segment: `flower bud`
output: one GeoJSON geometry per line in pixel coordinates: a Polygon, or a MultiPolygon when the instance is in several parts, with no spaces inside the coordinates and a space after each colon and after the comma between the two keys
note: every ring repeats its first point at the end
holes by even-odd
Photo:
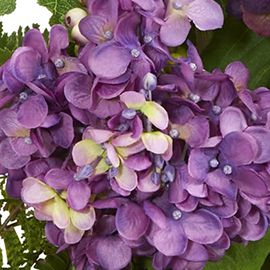
{"type": "Polygon", "coordinates": [[[80,22],[81,20],[82,19],[88,15],[86,11],[82,9],[78,8],[75,8],[68,11],[65,17],[65,22],[68,27],[72,28],[80,22]]]}
{"type": "Polygon", "coordinates": [[[150,73],[147,73],[144,77],[143,82],[143,86],[145,90],[152,91],[156,89],[157,85],[157,79],[156,75],[153,74],[149,72],[150,73]]]}
{"type": "Polygon", "coordinates": [[[77,23],[73,28],[71,32],[71,36],[75,41],[76,42],[82,45],[85,45],[88,41],[81,33],[79,29],[79,25],[77,23]]]}

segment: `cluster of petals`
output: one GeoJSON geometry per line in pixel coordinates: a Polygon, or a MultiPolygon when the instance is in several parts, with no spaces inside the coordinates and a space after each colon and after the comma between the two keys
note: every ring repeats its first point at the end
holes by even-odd
{"type": "Polygon", "coordinates": [[[67,249],[77,270],[91,269],[120,270],[128,266],[134,257],[150,257],[154,270],[196,270],[203,269],[207,261],[216,261],[222,257],[233,241],[242,242],[254,241],[263,237],[269,227],[270,175],[270,93],[264,86],[251,92],[248,88],[248,70],[241,62],[232,62],[223,72],[217,68],[210,73],[204,69],[202,61],[194,45],[188,41],[187,56],[175,59],[170,55],[168,46],[178,46],[185,41],[192,21],[199,30],[208,30],[222,27],[223,16],[219,5],[212,0],[177,0],[164,2],[160,0],[143,1],[139,0],[88,0],[87,5],[88,12],[70,11],[65,19],[72,28],[72,34],[80,45],[77,58],[68,54],[69,39],[66,29],[59,25],[52,26],[48,45],[38,30],[30,30],[26,35],[22,45],[0,69],[0,174],[7,174],[7,191],[10,196],[20,199],[34,210],[35,218],[46,221],[45,229],[48,240],[61,251],[67,249]]]}

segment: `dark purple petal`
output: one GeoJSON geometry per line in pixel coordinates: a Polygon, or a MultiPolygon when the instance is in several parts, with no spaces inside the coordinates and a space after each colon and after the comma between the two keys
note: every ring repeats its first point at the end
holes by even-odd
{"type": "Polygon", "coordinates": [[[9,139],[5,139],[0,142],[0,154],[1,152],[0,159],[0,164],[6,168],[9,169],[17,169],[21,168],[27,164],[30,160],[30,157],[28,156],[22,156],[17,154],[13,149],[10,143],[9,139]]]}
{"type": "Polygon", "coordinates": [[[124,268],[128,265],[131,260],[132,255],[130,247],[127,246],[119,237],[115,236],[110,236],[108,237],[100,238],[96,243],[95,250],[96,248],[96,253],[98,261],[102,268],[106,269],[115,270],[120,270],[124,268]]]}
{"type": "Polygon", "coordinates": [[[195,242],[202,244],[210,244],[216,242],[221,236],[223,232],[223,227],[221,223],[219,218],[208,210],[200,209],[195,212],[184,217],[182,223],[184,230],[184,231],[189,239],[195,242]]]}
{"type": "Polygon", "coordinates": [[[71,208],[75,210],[81,210],[84,208],[85,208],[89,201],[91,193],[91,191],[88,185],[84,182],[75,182],[75,181],[69,184],[67,191],[67,200],[71,208]]]}
{"type": "Polygon", "coordinates": [[[148,217],[145,214],[142,208],[136,204],[134,203],[129,203],[123,205],[119,207],[116,213],[116,227],[120,235],[129,240],[136,240],[143,236],[147,230],[148,229],[149,221],[148,217]]]}
{"type": "Polygon", "coordinates": [[[60,113],[61,118],[60,123],[56,126],[55,126],[50,130],[54,143],[62,147],[67,149],[71,144],[74,138],[74,132],[73,121],[72,117],[65,113],[60,113]]]}
{"type": "Polygon", "coordinates": [[[36,96],[31,96],[27,98],[27,100],[22,103],[19,109],[18,113],[17,118],[21,125],[29,129],[36,128],[40,126],[45,120],[47,116],[48,112],[48,106],[46,102],[46,101],[42,95],[34,95],[36,96]]]}

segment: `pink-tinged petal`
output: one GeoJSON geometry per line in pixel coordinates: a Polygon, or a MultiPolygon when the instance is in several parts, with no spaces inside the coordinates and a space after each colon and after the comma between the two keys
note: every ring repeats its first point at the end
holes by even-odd
{"type": "Polygon", "coordinates": [[[166,135],[160,132],[156,131],[157,132],[153,132],[143,133],[141,137],[141,138],[146,149],[151,152],[157,154],[164,154],[167,150],[169,146],[169,143],[166,137],[166,135]]]}
{"type": "Polygon", "coordinates": [[[138,205],[134,203],[129,203],[121,206],[117,209],[116,215],[116,219],[115,221],[116,227],[120,235],[126,239],[131,240],[136,240],[143,236],[146,232],[148,228],[149,223],[149,219],[145,214],[142,208],[138,205]]]}
{"type": "Polygon", "coordinates": [[[139,138],[134,138],[132,137],[132,133],[125,133],[127,134],[123,134],[118,136],[112,140],[112,145],[116,147],[127,147],[137,142],[138,142],[139,138]]]}
{"type": "Polygon", "coordinates": [[[131,169],[135,170],[136,171],[142,171],[148,169],[152,164],[151,160],[146,156],[143,154],[136,154],[134,155],[133,155],[124,160],[124,164],[131,169]]]}
{"type": "Polygon", "coordinates": [[[91,163],[103,153],[104,151],[101,146],[97,144],[93,141],[89,139],[87,139],[77,143],[73,148],[72,154],[73,158],[74,161],[77,166],[83,166],[91,163]]]}
{"type": "Polygon", "coordinates": [[[81,240],[84,233],[84,231],[78,229],[70,223],[68,227],[65,228],[64,233],[64,239],[67,244],[75,244],[79,242],[81,240]]]}
{"type": "Polygon", "coordinates": [[[162,154],[162,158],[166,161],[170,160],[172,158],[173,152],[173,141],[171,137],[166,135],[165,135],[168,142],[168,147],[164,154],[162,154]]]}
{"type": "Polygon", "coordinates": [[[115,43],[109,42],[105,42],[94,49],[89,58],[88,63],[91,70],[97,77],[109,79],[113,79],[118,77],[122,75],[126,72],[131,60],[131,55],[129,51],[125,48],[120,46],[115,43]]]}
{"type": "Polygon", "coordinates": [[[6,136],[11,137],[29,137],[30,135],[30,131],[24,127],[18,122],[17,118],[17,114],[15,110],[9,109],[2,109],[0,113],[0,128],[2,129],[6,136]]]}
{"type": "Polygon", "coordinates": [[[265,14],[256,14],[249,12],[246,10],[244,10],[243,15],[243,20],[248,27],[252,30],[259,35],[263,36],[268,37],[270,36],[270,16],[268,12],[265,14]]]}
{"type": "Polygon", "coordinates": [[[130,263],[132,256],[131,248],[125,244],[125,243],[120,237],[116,236],[105,236],[107,237],[99,238],[97,241],[95,247],[97,257],[99,265],[104,269],[117,270],[123,269],[130,263]]]}
{"type": "Polygon", "coordinates": [[[144,126],[143,128],[143,123],[139,116],[137,115],[136,115],[134,120],[132,122],[132,132],[133,130],[132,137],[135,138],[140,138],[140,137],[143,132],[144,126]]]}
{"type": "Polygon", "coordinates": [[[37,179],[32,177],[27,177],[23,182],[23,186],[21,194],[23,199],[25,203],[32,204],[36,204],[47,201],[55,197],[56,196],[56,192],[54,190],[44,183],[37,179]]]}
{"type": "Polygon", "coordinates": [[[81,210],[84,208],[85,208],[89,201],[91,195],[91,191],[88,185],[84,182],[77,182],[73,181],[68,187],[67,192],[67,200],[69,204],[70,207],[75,210],[81,210]]]}
{"type": "Polygon", "coordinates": [[[140,109],[142,113],[146,115],[148,119],[153,125],[162,130],[166,129],[168,125],[169,121],[168,113],[167,112],[162,106],[155,102],[149,101],[143,105],[141,109],[140,109]]]}
{"type": "Polygon", "coordinates": [[[183,218],[182,223],[185,233],[189,239],[197,243],[202,244],[210,244],[215,242],[222,236],[223,232],[223,227],[221,222],[219,218],[208,210],[200,209],[193,213],[189,214],[183,218]]]}
{"type": "Polygon", "coordinates": [[[96,216],[94,208],[92,206],[84,210],[78,212],[71,209],[70,210],[70,216],[72,224],[78,229],[83,231],[90,230],[93,226],[96,220],[96,216]]]}
{"type": "Polygon", "coordinates": [[[222,113],[220,116],[220,130],[221,132],[223,137],[227,134],[234,131],[242,131],[246,129],[247,127],[247,123],[244,115],[241,110],[235,107],[227,107],[222,113]]]}
{"type": "Polygon", "coordinates": [[[258,150],[256,158],[255,157],[254,162],[259,164],[263,163],[268,162],[270,161],[270,154],[269,156],[270,150],[270,131],[263,127],[248,127],[246,130],[246,132],[256,139],[257,144],[258,146],[258,150]]]}
{"type": "Polygon", "coordinates": [[[222,141],[222,137],[220,136],[216,136],[208,138],[208,140],[200,147],[205,148],[212,148],[216,146],[222,141]]]}
{"type": "Polygon", "coordinates": [[[186,39],[191,28],[191,25],[187,17],[179,15],[180,14],[173,14],[168,17],[168,18],[165,23],[161,25],[160,34],[161,42],[168,46],[169,46],[173,47],[181,45],[186,39]]]}
{"type": "Polygon", "coordinates": [[[255,159],[258,153],[258,145],[256,140],[250,135],[246,133],[242,132],[231,132],[225,136],[219,147],[221,152],[222,157],[224,158],[236,166],[247,165],[253,162],[255,159]]]}
{"type": "Polygon", "coordinates": [[[143,192],[149,193],[154,192],[155,192],[160,189],[160,184],[157,185],[153,183],[152,178],[152,172],[151,170],[148,174],[143,177],[139,177],[137,189],[143,192]]]}
{"type": "Polygon", "coordinates": [[[56,146],[54,142],[53,141],[51,134],[45,129],[37,129],[35,133],[31,134],[31,138],[33,141],[33,142],[37,147],[42,157],[47,158],[53,153],[56,148],[56,146]]]}
{"type": "Polygon", "coordinates": [[[74,134],[73,119],[71,116],[65,113],[62,112],[58,115],[60,115],[61,119],[59,123],[55,126],[50,129],[50,130],[54,143],[59,146],[66,149],[70,147],[74,138],[74,134]]]}
{"type": "Polygon", "coordinates": [[[107,144],[104,145],[104,146],[107,152],[107,156],[111,163],[112,163],[113,167],[119,167],[120,163],[120,160],[116,151],[113,145],[109,143],[107,144]]]}
{"type": "Polygon", "coordinates": [[[41,61],[41,57],[39,53],[33,49],[29,47],[20,47],[14,52],[10,62],[10,65],[13,76],[18,80],[24,83],[27,83],[32,81],[36,79],[40,73],[41,61]]]}
{"type": "Polygon", "coordinates": [[[198,198],[206,198],[208,194],[207,186],[204,184],[193,183],[189,183],[186,187],[186,189],[190,195],[191,195],[198,198]]]}
{"type": "Polygon", "coordinates": [[[97,175],[102,174],[109,170],[110,168],[110,166],[106,163],[105,159],[102,159],[97,165],[95,168],[95,170],[94,174],[97,175]]]}
{"type": "Polygon", "coordinates": [[[68,185],[73,181],[74,177],[74,173],[71,172],[66,170],[55,168],[56,169],[52,169],[47,172],[44,179],[47,184],[51,187],[58,190],[65,189],[67,189],[68,185]]]}
{"type": "Polygon", "coordinates": [[[118,97],[126,88],[129,83],[129,81],[121,84],[102,84],[100,85],[95,89],[100,97],[104,99],[110,99],[118,97]]]}
{"type": "Polygon", "coordinates": [[[187,249],[185,253],[184,255],[183,253],[183,258],[186,260],[194,262],[198,262],[207,261],[208,259],[208,252],[206,248],[203,245],[195,243],[196,242],[189,242],[187,249]]]}
{"type": "Polygon", "coordinates": [[[143,9],[146,11],[153,11],[156,7],[157,4],[156,4],[154,0],[147,0],[149,1],[141,0],[132,0],[132,2],[136,3],[138,5],[143,9]]]}
{"type": "Polygon", "coordinates": [[[239,61],[235,61],[227,66],[225,70],[225,73],[229,75],[230,75],[230,79],[231,79],[237,91],[245,90],[247,88],[249,76],[249,71],[245,65],[241,62],[239,61]]]}
{"type": "Polygon", "coordinates": [[[10,144],[13,150],[20,156],[29,156],[33,154],[37,151],[37,149],[36,145],[32,143],[31,139],[27,137],[28,138],[11,138],[10,140],[10,144]]]}
{"type": "Polygon", "coordinates": [[[52,218],[55,205],[55,201],[53,200],[49,200],[44,202],[36,204],[34,208],[35,208],[35,210],[34,214],[37,219],[40,220],[52,221],[54,219],[52,218]]]}
{"type": "Polygon", "coordinates": [[[106,142],[111,139],[114,135],[115,133],[108,130],[96,129],[90,127],[86,129],[83,134],[83,139],[91,139],[97,143],[97,144],[101,144],[106,142]]]}
{"type": "Polygon", "coordinates": [[[125,166],[121,166],[120,168],[119,166],[119,173],[115,178],[118,184],[122,189],[127,191],[131,191],[135,189],[138,183],[137,178],[137,174],[132,170],[125,166]]]}
{"type": "Polygon", "coordinates": [[[118,100],[116,99],[112,100],[108,100],[102,99],[98,102],[97,106],[94,111],[91,111],[99,118],[104,119],[114,116],[118,114],[124,109],[124,105],[118,100]]]}
{"type": "Polygon", "coordinates": [[[44,40],[43,36],[39,30],[35,29],[30,29],[32,30],[27,31],[24,37],[23,42],[23,46],[30,47],[39,52],[39,53],[42,57],[42,62],[45,63],[48,61],[48,52],[45,40],[44,40]]]}
{"type": "Polygon", "coordinates": [[[2,140],[0,143],[0,152],[4,154],[1,154],[0,157],[0,164],[4,167],[8,169],[19,169],[26,165],[30,160],[30,156],[21,156],[16,153],[13,149],[10,143],[10,139],[7,138],[7,139],[2,140]]]}
{"type": "Polygon", "coordinates": [[[144,95],[140,93],[133,91],[127,91],[120,95],[120,99],[128,108],[138,110],[144,105],[146,101],[144,95]]]}
{"type": "Polygon", "coordinates": [[[141,140],[127,147],[117,147],[117,151],[121,157],[126,158],[131,155],[136,154],[140,152],[146,148],[141,140]]]}
{"type": "Polygon", "coordinates": [[[67,228],[70,224],[71,223],[70,221],[69,210],[66,204],[61,198],[57,196],[54,200],[55,200],[53,212],[53,216],[52,214],[54,224],[58,227],[58,228],[63,229],[67,228]]]}
{"type": "Polygon", "coordinates": [[[45,120],[47,116],[48,112],[48,106],[46,101],[42,95],[34,95],[36,96],[31,96],[27,98],[27,100],[22,103],[17,114],[17,118],[20,124],[26,128],[30,129],[39,127],[45,120]]]}
{"type": "Polygon", "coordinates": [[[211,30],[219,28],[221,28],[224,22],[224,16],[221,8],[220,5],[213,0],[193,0],[187,7],[184,11],[189,18],[191,19],[198,29],[203,31],[207,30],[211,30]]]}

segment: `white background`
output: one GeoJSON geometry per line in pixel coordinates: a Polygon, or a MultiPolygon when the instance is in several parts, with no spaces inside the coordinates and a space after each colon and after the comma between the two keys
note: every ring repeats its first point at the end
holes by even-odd
{"type": "MultiPolygon", "coordinates": [[[[51,13],[44,7],[39,6],[36,2],[36,0],[17,0],[16,10],[11,14],[0,17],[0,21],[3,23],[3,27],[4,31],[10,34],[14,31],[17,31],[20,25],[24,28],[27,26],[31,27],[33,23],[38,23],[40,26],[40,31],[44,31],[45,27],[49,29],[49,24],[48,24],[51,13]]],[[[0,235],[0,250],[3,254],[4,264],[2,267],[0,264],[0,269],[8,267],[6,258],[6,254],[4,245],[3,241],[0,235]]],[[[2,218],[1,223],[8,217],[8,213],[1,213],[2,218]]],[[[21,235],[20,228],[17,228],[18,235],[21,235]]],[[[1,199],[1,193],[0,196],[1,199]]]]}

